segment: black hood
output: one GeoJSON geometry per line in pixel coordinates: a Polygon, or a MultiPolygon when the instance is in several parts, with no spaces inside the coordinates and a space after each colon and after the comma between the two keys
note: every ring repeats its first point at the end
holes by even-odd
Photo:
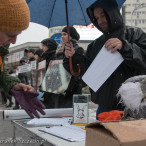
{"type": "Polygon", "coordinates": [[[92,5],[87,8],[87,13],[91,21],[97,28],[98,29],[102,32],[104,33],[102,29],[99,26],[93,14],[93,12],[94,8],[98,6],[103,8],[106,16],[107,18],[108,23],[109,27],[109,33],[113,33],[114,32],[118,29],[122,28],[124,26],[122,16],[121,16],[119,8],[116,1],[114,0],[96,0],[92,5]]]}
{"type": "Polygon", "coordinates": [[[55,52],[57,48],[57,44],[56,41],[51,38],[48,38],[43,40],[40,42],[48,47],[48,50],[55,50],[55,52]]]}

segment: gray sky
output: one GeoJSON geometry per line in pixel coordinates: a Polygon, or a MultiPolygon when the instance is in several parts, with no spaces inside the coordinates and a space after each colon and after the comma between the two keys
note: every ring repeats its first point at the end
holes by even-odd
{"type": "Polygon", "coordinates": [[[48,29],[48,28],[38,24],[30,22],[30,24],[28,28],[29,29],[24,30],[20,35],[18,35],[17,39],[16,44],[11,44],[10,47],[12,47],[28,42],[40,42],[44,39],[48,37],[49,34],[48,29]]]}
{"type": "MultiPolygon", "coordinates": [[[[49,34],[48,28],[44,26],[34,23],[30,22],[30,24],[28,28],[29,29],[24,30],[20,35],[18,35],[17,39],[16,44],[11,44],[10,47],[12,47],[28,42],[41,42],[43,39],[48,38],[49,34]]],[[[97,30],[97,28],[92,28],[92,29],[87,27],[87,28],[83,26],[82,28],[78,27],[80,28],[77,27],[77,30],[80,35],[80,40],[93,40],[99,37],[102,33],[97,30]]]]}

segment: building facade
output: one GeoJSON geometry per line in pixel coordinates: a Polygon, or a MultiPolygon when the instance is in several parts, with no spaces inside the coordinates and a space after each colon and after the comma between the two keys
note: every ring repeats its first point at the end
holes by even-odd
{"type": "Polygon", "coordinates": [[[146,32],[146,0],[126,0],[124,4],[125,8],[125,21],[126,25],[133,26],[135,26],[141,28],[146,32]]]}
{"type": "MultiPolygon", "coordinates": [[[[20,62],[19,62],[22,57],[27,55],[25,54],[24,50],[27,49],[32,49],[36,50],[40,48],[41,48],[41,43],[39,42],[29,42],[27,43],[26,43],[13,47],[12,46],[9,50],[9,54],[6,56],[5,61],[6,66],[12,67],[17,66],[21,65],[20,64],[20,62]]],[[[88,45],[91,41],[92,40],[81,40],[80,42],[79,40],[79,45],[86,50],[88,45]]]]}
{"type": "Polygon", "coordinates": [[[39,42],[27,42],[29,43],[25,43],[14,47],[9,48],[9,53],[6,57],[5,60],[5,64],[8,66],[19,66],[20,64],[20,62],[19,62],[22,57],[27,55],[25,54],[24,50],[27,49],[32,49],[37,50],[35,49],[41,48],[41,43],[39,42]]]}

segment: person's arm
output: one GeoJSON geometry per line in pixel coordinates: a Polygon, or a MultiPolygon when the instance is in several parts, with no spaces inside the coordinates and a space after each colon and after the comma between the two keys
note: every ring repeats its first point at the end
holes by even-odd
{"type": "Polygon", "coordinates": [[[34,88],[32,86],[26,85],[22,83],[20,83],[15,85],[11,88],[14,90],[20,91],[18,90],[22,91],[20,90],[25,91],[29,91],[33,92],[34,90],[34,88]]]}
{"type": "Polygon", "coordinates": [[[9,94],[10,89],[12,89],[12,87],[20,83],[20,80],[17,78],[9,75],[7,71],[2,71],[4,72],[0,71],[0,87],[3,88],[6,93],[9,94]]]}
{"type": "Polygon", "coordinates": [[[122,39],[123,46],[119,52],[120,52],[124,59],[127,65],[129,65],[131,67],[138,69],[145,69],[146,67],[146,33],[144,32],[139,28],[129,28],[131,29],[127,29],[127,35],[128,37],[123,40],[122,39]]]}
{"type": "MultiPolygon", "coordinates": [[[[33,91],[34,90],[31,86],[27,86],[23,84],[20,84],[21,82],[17,77],[11,76],[10,75],[7,71],[3,69],[3,70],[4,71],[0,70],[0,87],[3,88],[6,93],[6,94],[10,94],[10,90],[12,89],[21,90],[33,91]]],[[[0,53],[2,61],[3,66],[4,68],[4,60],[5,54],[6,56],[9,52],[8,50],[9,46],[9,43],[8,45],[0,47],[1,51],[0,50],[1,54],[0,53]]]]}
{"type": "Polygon", "coordinates": [[[73,47],[72,43],[70,44],[66,44],[65,51],[65,57],[63,61],[64,68],[69,72],[70,72],[69,63],[69,56],[72,57],[72,63],[74,72],[77,72],[78,70],[77,64],[80,64],[81,69],[81,73],[82,75],[84,71],[82,70],[86,70],[84,68],[84,60],[85,56],[83,48],[79,47],[75,50],[73,47]]]}
{"type": "MultiPolygon", "coordinates": [[[[34,118],[34,114],[37,118],[40,118],[40,116],[37,111],[44,115],[46,113],[42,110],[45,109],[45,106],[37,99],[38,93],[36,93],[34,92],[34,88],[28,85],[26,85],[19,82],[21,81],[17,78],[9,75],[7,71],[4,71],[1,67],[0,70],[0,87],[2,87],[7,94],[13,95],[16,100],[21,106],[28,114],[31,118],[34,118]]],[[[8,53],[8,49],[9,45],[5,46],[7,47],[2,47],[1,50],[1,66],[4,66],[4,56],[8,53]]]]}

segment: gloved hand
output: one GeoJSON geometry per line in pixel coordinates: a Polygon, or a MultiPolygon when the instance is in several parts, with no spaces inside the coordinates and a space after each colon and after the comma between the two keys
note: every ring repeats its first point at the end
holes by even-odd
{"type": "Polygon", "coordinates": [[[38,93],[36,93],[28,91],[20,91],[11,89],[11,91],[10,91],[12,95],[13,95],[16,100],[20,105],[27,113],[31,118],[34,118],[34,114],[37,118],[41,118],[40,117],[37,111],[38,111],[42,114],[45,115],[45,112],[41,109],[45,109],[45,106],[37,99],[38,93]]]}

